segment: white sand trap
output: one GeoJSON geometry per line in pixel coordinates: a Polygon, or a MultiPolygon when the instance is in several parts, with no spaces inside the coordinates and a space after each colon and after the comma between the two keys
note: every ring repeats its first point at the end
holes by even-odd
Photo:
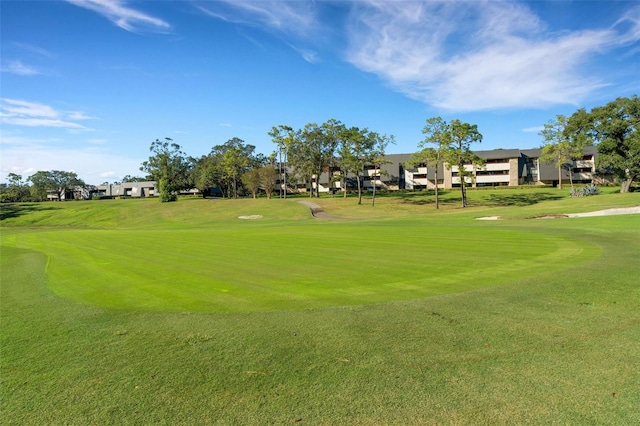
{"type": "Polygon", "coordinates": [[[488,216],[486,217],[481,217],[475,219],[477,220],[498,220],[501,218],[498,216],[488,216]]]}
{"type": "MultiPolygon", "coordinates": [[[[542,216],[536,218],[538,219],[546,219],[569,218],[587,217],[619,215],[640,214],[640,205],[635,207],[619,208],[615,208],[609,209],[590,212],[569,214],[549,214],[542,216]]],[[[486,217],[481,217],[475,219],[477,220],[499,220],[502,218],[499,216],[488,216],[486,217]]]]}
{"type": "Polygon", "coordinates": [[[263,216],[261,215],[244,215],[238,217],[239,219],[248,220],[254,220],[263,218],[263,216]]]}
{"type": "Polygon", "coordinates": [[[636,214],[640,214],[640,205],[635,207],[623,208],[615,208],[603,210],[584,213],[567,214],[566,216],[571,218],[582,217],[604,216],[617,215],[636,214]]]}

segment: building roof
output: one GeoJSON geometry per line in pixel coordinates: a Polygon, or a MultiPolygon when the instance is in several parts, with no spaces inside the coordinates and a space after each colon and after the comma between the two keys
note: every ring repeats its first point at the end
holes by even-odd
{"type": "Polygon", "coordinates": [[[493,150],[488,150],[472,151],[481,158],[486,160],[495,159],[502,159],[519,158],[521,155],[521,150],[517,149],[497,149],[493,150]]]}

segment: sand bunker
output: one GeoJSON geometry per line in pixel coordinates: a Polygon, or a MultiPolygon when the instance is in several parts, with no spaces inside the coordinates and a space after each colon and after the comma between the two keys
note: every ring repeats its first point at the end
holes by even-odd
{"type": "Polygon", "coordinates": [[[262,215],[242,215],[244,216],[239,216],[238,219],[248,220],[252,220],[264,218],[263,217],[262,215]]]}
{"type": "Polygon", "coordinates": [[[615,208],[584,213],[568,214],[565,216],[570,218],[581,217],[606,216],[615,215],[640,214],[640,206],[635,207],[621,208],[615,208]]]}
{"type": "MultiPolygon", "coordinates": [[[[636,207],[619,208],[615,208],[583,213],[564,214],[560,213],[553,213],[536,216],[535,219],[546,219],[569,218],[587,217],[604,216],[619,215],[640,214],[640,206],[634,206],[636,207]]],[[[476,218],[476,220],[499,220],[502,218],[498,216],[488,216],[476,218]]]]}

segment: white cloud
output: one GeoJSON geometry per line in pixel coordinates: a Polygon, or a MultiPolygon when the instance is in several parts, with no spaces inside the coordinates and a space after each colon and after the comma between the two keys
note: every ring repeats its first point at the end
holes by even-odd
{"type": "Polygon", "coordinates": [[[149,15],[134,9],[127,7],[123,1],[119,0],[66,0],[70,3],[96,12],[104,16],[120,28],[133,32],[143,29],[148,29],[156,31],[165,31],[171,28],[170,24],[163,20],[149,15]]]}
{"type": "Polygon", "coordinates": [[[49,127],[64,128],[71,131],[90,130],[90,129],[73,121],[90,118],[80,111],[61,112],[56,110],[50,106],[40,103],[21,100],[5,98],[0,98],[0,122],[10,125],[32,127],[49,127]]]}
{"type": "Polygon", "coordinates": [[[629,10],[615,23],[614,28],[619,27],[619,32],[622,36],[618,39],[620,44],[631,43],[640,40],[640,5],[629,10]]]}
{"type": "Polygon", "coordinates": [[[49,51],[41,47],[30,44],[18,42],[12,42],[11,45],[25,51],[36,54],[43,57],[50,58],[53,56],[49,51]]]}
{"type": "MultiPolygon", "coordinates": [[[[312,37],[318,37],[320,33],[320,26],[315,8],[314,3],[305,1],[286,2],[252,1],[221,0],[214,2],[206,2],[197,7],[206,15],[229,22],[257,27],[264,30],[273,30],[291,37],[308,40],[312,37]]],[[[289,43],[290,47],[299,54],[306,62],[315,63],[319,61],[317,52],[307,48],[301,48],[289,43]]],[[[262,45],[251,37],[246,38],[258,45],[262,45]]]]}
{"type": "Polygon", "coordinates": [[[20,126],[35,127],[55,127],[71,129],[87,129],[87,128],[79,124],[71,122],[58,119],[41,118],[33,117],[6,117],[2,116],[2,123],[20,126]]]}
{"type": "Polygon", "coordinates": [[[117,172],[112,171],[108,171],[99,174],[100,177],[109,180],[118,180],[118,176],[117,172]]]}
{"type": "Polygon", "coordinates": [[[313,2],[298,1],[289,2],[248,1],[224,0],[213,2],[205,2],[197,7],[203,12],[212,17],[230,22],[272,28],[282,32],[300,35],[310,34],[317,26],[316,15],[313,2]]]}
{"type": "Polygon", "coordinates": [[[8,62],[8,64],[2,67],[2,72],[5,72],[18,75],[27,76],[37,75],[41,74],[39,71],[32,67],[23,63],[19,60],[13,60],[8,62]]]}
{"type": "Polygon", "coordinates": [[[603,80],[583,75],[582,68],[589,59],[630,37],[635,41],[640,36],[629,31],[623,34],[610,29],[570,32],[549,32],[543,23],[524,4],[504,2],[402,2],[370,1],[356,3],[352,10],[347,60],[360,69],[378,75],[393,88],[412,98],[445,110],[470,111],[506,108],[542,107],[558,103],[577,104],[595,90],[608,84],[603,80]]]}
{"type": "Polygon", "coordinates": [[[538,133],[544,129],[544,126],[533,126],[531,127],[524,128],[520,131],[527,133],[538,133]]]}
{"type": "Polygon", "coordinates": [[[67,113],[66,111],[66,116],[68,119],[75,120],[86,120],[95,119],[95,117],[88,116],[85,112],[81,111],[68,111],[67,113]]]}
{"type": "Polygon", "coordinates": [[[0,100],[5,104],[0,106],[0,110],[3,116],[21,116],[36,117],[55,118],[59,115],[52,107],[39,103],[6,98],[1,98],[0,100]]]}
{"type": "Polygon", "coordinates": [[[291,44],[288,45],[299,54],[305,61],[313,64],[319,62],[319,58],[317,52],[307,49],[299,48],[291,44]]]}

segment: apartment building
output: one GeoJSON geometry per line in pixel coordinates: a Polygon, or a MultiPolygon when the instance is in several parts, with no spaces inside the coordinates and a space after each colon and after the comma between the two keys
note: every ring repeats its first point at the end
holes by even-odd
{"type": "MultiPolygon", "coordinates": [[[[466,184],[471,187],[484,187],[534,185],[544,185],[557,186],[561,178],[562,184],[569,184],[570,180],[576,183],[585,183],[598,182],[595,165],[597,151],[594,146],[584,147],[582,157],[562,167],[560,177],[557,167],[553,164],[540,161],[541,149],[499,149],[473,152],[485,161],[483,165],[468,164],[463,167],[472,177],[466,176],[466,184]]],[[[461,187],[461,177],[457,166],[438,165],[438,169],[427,164],[407,165],[412,154],[390,154],[385,156],[385,163],[380,167],[369,166],[365,169],[362,184],[364,190],[371,190],[374,186],[379,190],[410,190],[433,189],[436,185],[443,189],[461,187]]],[[[314,177],[310,183],[298,180],[294,190],[305,192],[312,188],[322,193],[341,191],[341,181],[335,177],[340,174],[338,169],[327,169],[318,180],[314,177]]],[[[348,188],[353,190],[358,186],[354,176],[346,180],[348,188]]],[[[288,169],[288,175],[294,175],[294,170],[288,169]]]]}
{"type": "MultiPolygon", "coordinates": [[[[562,168],[560,176],[557,167],[553,164],[540,161],[541,149],[522,150],[518,149],[500,149],[474,152],[485,161],[485,165],[468,164],[464,166],[465,171],[470,173],[473,177],[466,177],[466,184],[473,187],[515,186],[528,184],[557,186],[560,180],[564,183],[569,183],[571,179],[575,183],[594,183],[596,170],[595,163],[597,152],[595,147],[590,146],[583,149],[583,156],[562,168]]],[[[404,189],[418,189],[435,187],[435,169],[424,164],[410,169],[404,169],[404,189]]],[[[453,188],[461,186],[461,178],[458,166],[438,168],[438,188],[453,188]]]]}

